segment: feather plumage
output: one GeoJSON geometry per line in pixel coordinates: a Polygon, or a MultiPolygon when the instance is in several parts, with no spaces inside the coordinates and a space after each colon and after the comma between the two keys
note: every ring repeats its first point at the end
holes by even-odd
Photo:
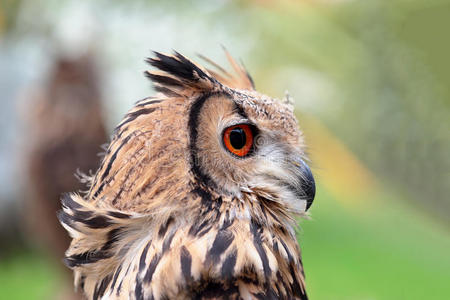
{"type": "Polygon", "coordinates": [[[75,284],[90,298],[171,299],[306,299],[303,268],[294,230],[296,215],[303,215],[311,195],[306,194],[305,184],[314,184],[298,166],[298,161],[304,158],[302,137],[291,109],[280,101],[257,93],[247,72],[228,56],[238,77],[233,77],[226,72],[221,78],[175,52],[174,55],[155,54],[148,62],[159,70],[145,72],[161,93],[157,97],[144,99],[138,102],[117,127],[101,166],[93,179],[90,190],[85,199],[75,194],[67,194],[63,199],[63,208],[58,217],[73,239],[66,255],[66,264],[75,271],[76,278],[75,284]],[[255,145],[255,153],[244,159],[233,157],[224,150],[220,133],[226,126],[246,122],[257,128],[258,137],[265,138],[265,144],[255,145]],[[223,76],[233,78],[225,82],[223,76]]]}

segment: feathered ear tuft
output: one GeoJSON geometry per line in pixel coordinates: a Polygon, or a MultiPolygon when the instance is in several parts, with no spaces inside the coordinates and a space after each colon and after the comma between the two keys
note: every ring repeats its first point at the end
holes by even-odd
{"type": "Polygon", "coordinates": [[[145,71],[145,75],[154,83],[154,89],[170,97],[182,97],[189,98],[195,93],[209,91],[224,86],[231,88],[250,90],[254,90],[254,84],[250,75],[243,65],[236,62],[224,47],[225,53],[229,62],[233,69],[233,74],[229,73],[223,68],[211,60],[201,55],[198,56],[217,70],[205,69],[198,65],[179,53],[175,51],[173,55],[162,54],[154,51],[155,57],[145,60],[158,70],[145,71]]]}
{"type": "Polygon", "coordinates": [[[195,92],[212,90],[216,86],[221,84],[206,71],[179,53],[175,51],[173,55],[168,55],[157,52],[154,52],[155,56],[154,58],[148,58],[146,61],[151,65],[160,70],[146,71],[145,75],[153,81],[156,90],[165,94],[171,97],[189,97],[195,92]]]}
{"type": "Polygon", "coordinates": [[[226,49],[226,48],[222,46],[225,53],[228,61],[232,68],[233,68],[234,74],[231,74],[219,65],[208,58],[200,54],[198,56],[203,60],[208,63],[212,66],[218,70],[216,71],[207,68],[207,70],[210,74],[223,84],[231,88],[241,89],[248,90],[255,90],[254,82],[251,76],[241,61],[239,64],[231,55],[226,49]]]}

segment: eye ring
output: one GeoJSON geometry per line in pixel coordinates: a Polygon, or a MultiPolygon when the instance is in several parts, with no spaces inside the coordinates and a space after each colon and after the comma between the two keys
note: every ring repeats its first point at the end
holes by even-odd
{"type": "Polygon", "coordinates": [[[252,128],[247,124],[236,124],[238,125],[231,126],[225,129],[223,133],[223,142],[226,149],[231,153],[241,158],[247,156],[251,151],[253,147],[254,134],[252,128]]]}

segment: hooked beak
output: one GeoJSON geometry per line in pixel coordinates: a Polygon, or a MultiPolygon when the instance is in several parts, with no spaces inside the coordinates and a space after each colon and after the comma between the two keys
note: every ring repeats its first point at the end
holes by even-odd
{"type": "Polygon", "coordinates": [[[306,211],[309,209],[313,202],[315,195],[315,181],[309,166],[305,163],[303,159],[300,159],[295,162],[295,165],[298,167],[297,171],[299,174],[300,179],[300,183],[296,191],[298,195],[302,200],[306,200],[306,211]]]}

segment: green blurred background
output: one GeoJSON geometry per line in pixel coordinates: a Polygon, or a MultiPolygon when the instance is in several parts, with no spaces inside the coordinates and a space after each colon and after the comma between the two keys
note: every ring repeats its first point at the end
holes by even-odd
{"type": "Polygon", "coordinates": [[[450,299],[450,27],[450,2],[442,0],[383,0],[225,1],[105,1],[3,0],[0,5],[0,90],[2,94],[0,153],[0,299],[69,299],[65,291],[71,288],[60,258],[55,258],[38,234],[24,228],[33,210],[27,209],[26,200],[33,191],[29,186],[27,155],[32,132],[28,116],[36,109],[35,90],[46,86],[59,59],[74,60],[87,56],[93,61],[105,125],[109,133],[135,101],[152,94],[150,83],[141,74],[147,67],[143,60],[150,55],[150,50],[167,51],[174,49],[190,57],[200,53],[225,65],[225,57],[219,45],[224,44],[232,55],[243,60],[255,80],[257,89],[274,97],[282,98],[286,89],[294,99],[300,124],[305,134],[318,187],[317,197],[311,210],[311,220],[301,220],[298,237],[302,250],[310,299],[450,299]]]}

